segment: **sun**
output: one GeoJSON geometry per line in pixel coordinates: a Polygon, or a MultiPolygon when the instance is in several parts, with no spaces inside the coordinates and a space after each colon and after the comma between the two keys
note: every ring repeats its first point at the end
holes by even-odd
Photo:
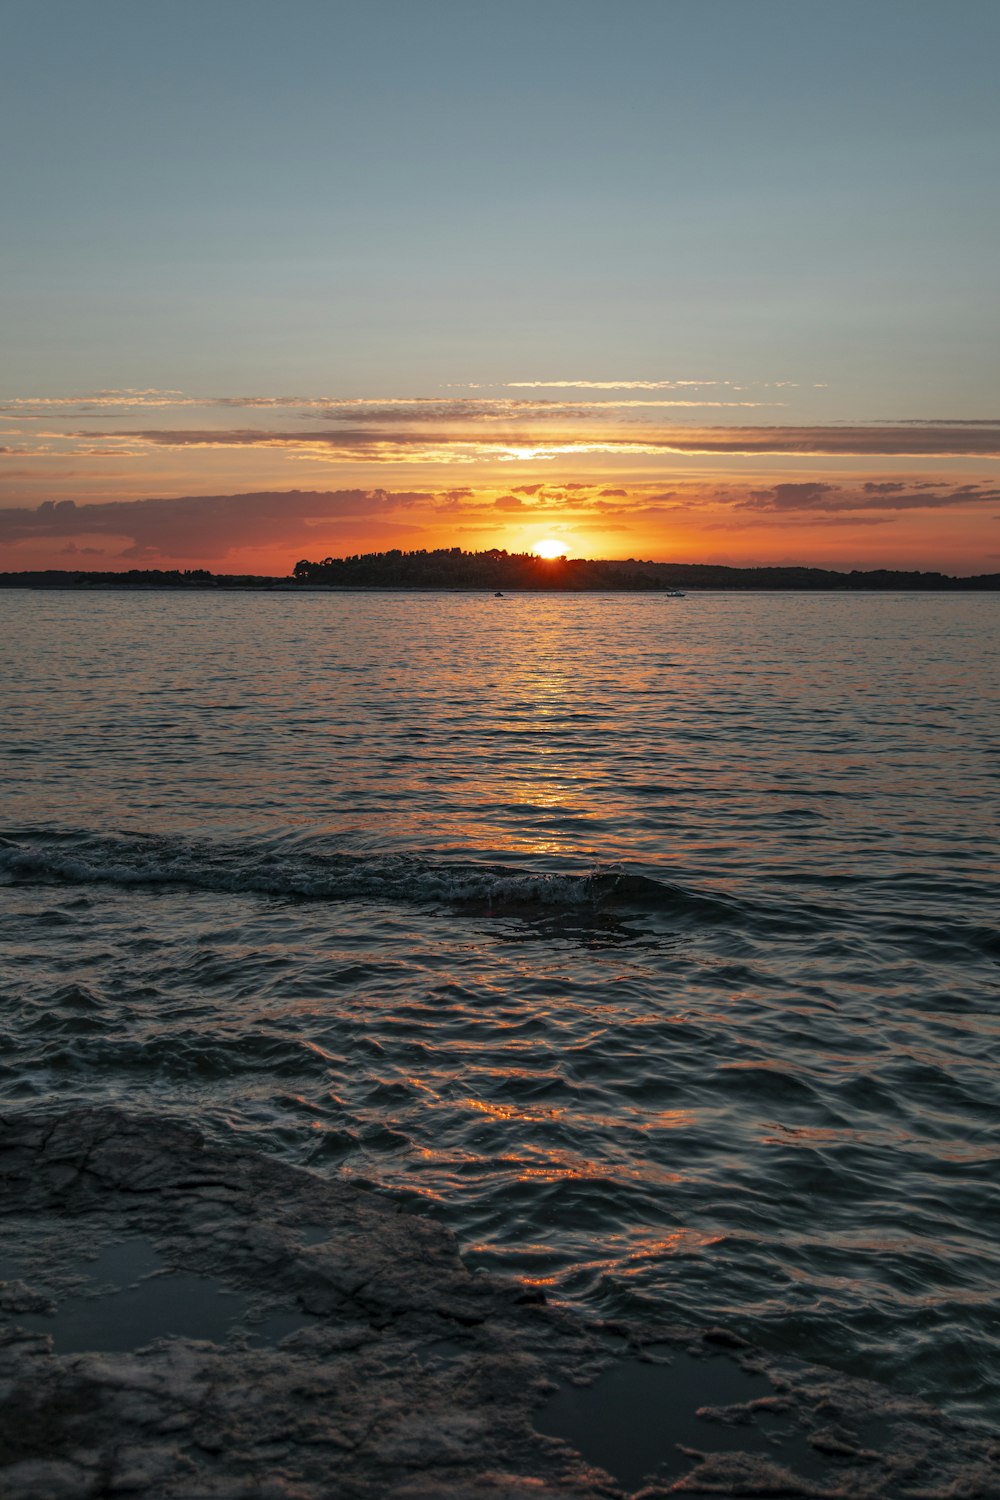
{"type": "Polygon", "coordinates": [[[566,556],[567,552],[567,544],[557,539],[551,538],[546,538],[536,542],[531,549],[536,556],[547,559],[554,559],[566,556]]]}

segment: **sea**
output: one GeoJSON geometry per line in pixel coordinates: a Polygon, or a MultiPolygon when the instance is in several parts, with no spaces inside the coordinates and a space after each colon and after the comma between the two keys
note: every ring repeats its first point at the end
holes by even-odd
{"type": "Polygon", "coordinates": [[[966,1421],[1000,1428],[1000,1071],[997,799],[1000,792],[1000,599],[986,594],[491,594],[439,592],[1,591],[0,1108],[103,1102],[167,1115],[325,1175],[346,1174],[453,1228],[468,1264],[522,1280],[589,1316],[728,1327],[775,1353],[794,1354],[925,1396],[966,1421]]]}

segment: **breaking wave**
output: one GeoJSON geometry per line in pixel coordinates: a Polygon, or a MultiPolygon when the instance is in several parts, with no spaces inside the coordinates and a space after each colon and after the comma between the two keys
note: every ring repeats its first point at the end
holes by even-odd
{"type": "Polygon", "coordinates": [[[0,840],[0,874],[17,883],[31,882],[177,888],[330,901],[376,901],[517,909],[605,907],[669,909],[722,920],[735,910],[735,902],[613,865],[599,865],[587,872],[568,873],[521,870],[500,864],[436,861],[410,854],[358,855],[297,849],[291,852],[145,835],[94,836],[81,833],[73,836],[37,834],[0,840]]]}

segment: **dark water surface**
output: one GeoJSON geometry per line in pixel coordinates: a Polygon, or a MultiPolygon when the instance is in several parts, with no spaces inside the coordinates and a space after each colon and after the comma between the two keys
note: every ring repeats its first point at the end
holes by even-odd
{"type": "Polygon", "coordinates": [[[521,1276],[597,1312],[723,1322],[775,1350],[805,1354],[995,1423],[1000,1412],[998,981],[997,795],[1000,790],[1000,630],[993,596],[531,596],[0,592],[4,658],[0,888],[4,1024],[0,1096],[22,1102],[99,1099],[170,1111],[210,1131],[235,1128],[286,1159],[370,1178],[454,1226],[472,1262],[521,1276]]]}

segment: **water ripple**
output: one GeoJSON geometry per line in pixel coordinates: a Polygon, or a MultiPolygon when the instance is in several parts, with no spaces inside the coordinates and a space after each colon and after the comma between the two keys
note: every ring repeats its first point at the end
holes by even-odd
{"type": "Polygon", "coordinates": [[[14,685],[5,719],[7,821],[0,844],[5,1030],[0,1092],[5,1099],[114,1099],[174,1111],[209,1131],[241,1131],[270,1153],[363,1178],[455,1226],[470,1257],[606,1313],[723,1321],[774,1347],[877,1376],[979,1416],[1000,1411],[996,1120],[1000,1118],[995,733],[1000,697],[994,600],[922,600],[918,638],[911,601],[702,597],[668,613],[653,599],[513,601],[500,623],[472,598],[170,598],[167,630],[139,599],[42,597],[21,617],[1,598],[14,685]]]}

